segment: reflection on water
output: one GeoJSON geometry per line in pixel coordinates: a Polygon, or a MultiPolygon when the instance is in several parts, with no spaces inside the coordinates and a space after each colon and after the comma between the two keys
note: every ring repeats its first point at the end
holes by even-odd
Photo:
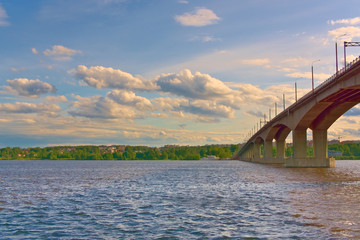
{"type": "Polygon", "coordinates": [[[61,238],[88,239],[213,239],[266,238],[287,239],[291,238],[312,239],[355,239],[360,238],[360,198],[360,161],[337,161],[337,167],[332,169],[292,169],[235,161],[163,161],[136,161],[132,162],[120,161],[0,161],[0,239],[57,239],[61,238]]]}

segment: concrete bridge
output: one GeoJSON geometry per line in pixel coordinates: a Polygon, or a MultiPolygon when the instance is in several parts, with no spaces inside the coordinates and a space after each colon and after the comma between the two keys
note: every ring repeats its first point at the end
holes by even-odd
{"type": "Polygon", "coordinates": [[[360,102],[360,59],[358,58],[328,79],[268,122],[251,137],[234,157],[236,159],[260,163],[267,163],[272,164],[279,163],[283,164],[287,167],[335,167],[335,159],[328,157],[328,145],[327,130],[337,119],[354,106],[360,102]],[[285,158],[285,140],[290,132],[292,132],[293,152],[293,157],[285,158]],[[313,157],[307,157],[307,134],[306,132],[309,127],[312,131],[313,135],[313,157]],[[277,156],[273,156],[273,142],[274,138],[276,143],[277,156]],[[263,146],[263,154],[261,154],[261,146],[263,146]]]}

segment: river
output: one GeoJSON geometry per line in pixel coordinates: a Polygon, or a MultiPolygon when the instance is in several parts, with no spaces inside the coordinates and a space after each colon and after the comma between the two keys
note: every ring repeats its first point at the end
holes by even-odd
{"type": "Polygon", "coordinates": [[[360,161],[337,161],[335,169],[292,169],[269,165],[263,165],[237,161],[0,161],[0,239],[360,239],[360,161]]]}

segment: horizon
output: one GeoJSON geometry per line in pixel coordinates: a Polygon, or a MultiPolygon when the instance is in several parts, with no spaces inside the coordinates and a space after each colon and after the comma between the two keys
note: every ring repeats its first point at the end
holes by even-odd
{"type": "MultiPolygon", "coordinates": [[[[278,114],[282,108],[282,94],[286,97],[286,108],[295,102],[294,86],[296,82],[298,99],[311,90],[311,66],[314,66],[315,87],[335,73],[335,41],[338,45],[339,69],[343,67],[343,41],[360,41],[360,16],[355,7],[357,2],[352,0],[345,4],[338,0],[307,2],[299,0],[286,2],[280,1],[243,1],[229,0],[227,4],[214,0],[173,0],[139,1],[127,0],[31,1],[20,0],[0,1],[0,43],[3,47],[0,62],[0,135],[0,147],[114,145],[147,146],[151,147],[168,145],[195,146],[244,143],[249,131],[271,110],[274,118],[274,103],[278,104],[278,114]]],[[[336,121],[328,131],[329,141],[339,138],[343,141],[360,139],[360,108],[358,104],[336,121]]],[[[360,55],[360,48],[347,48],[346,60],[350,62],[360,55]]],[[[308,131],[308,140],[312,139],[311,131],[308,131]]],[[[291,143],[291,133],[288,138],[291,143]]]]}

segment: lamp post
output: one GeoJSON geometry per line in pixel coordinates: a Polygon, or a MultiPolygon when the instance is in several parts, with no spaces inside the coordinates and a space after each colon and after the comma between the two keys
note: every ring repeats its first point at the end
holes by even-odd
{"type": "Polygon", "coordinates": [[[342,37],[347,35],[348,34],[343,34],[341,35],[337,37],[336,36],[335,46],[336,60],[336,75],[338,72],[338,51],[337,42],[338,38],[342,37]]]}
{"type": "Polygon", "coordinates": [[[283,109],[285,112],[285,94],[283,94],[283,109]]]}
{"type": "Polygon", "coordinates": [[[295,102],[297,102],[297,84],[296,80],[304,78],[302,77],[295,79],[295,85],[294,83],[295,87],[295,102]]]}
{"type": "Polygon", "coordinates": [[[312,63],[311,67],[312,79],[312,89],[314,93],[314,83],[313,68],[313,64],[316,62],[320,61],[320,59],[316,60],[315,59],[312,63]]]}

